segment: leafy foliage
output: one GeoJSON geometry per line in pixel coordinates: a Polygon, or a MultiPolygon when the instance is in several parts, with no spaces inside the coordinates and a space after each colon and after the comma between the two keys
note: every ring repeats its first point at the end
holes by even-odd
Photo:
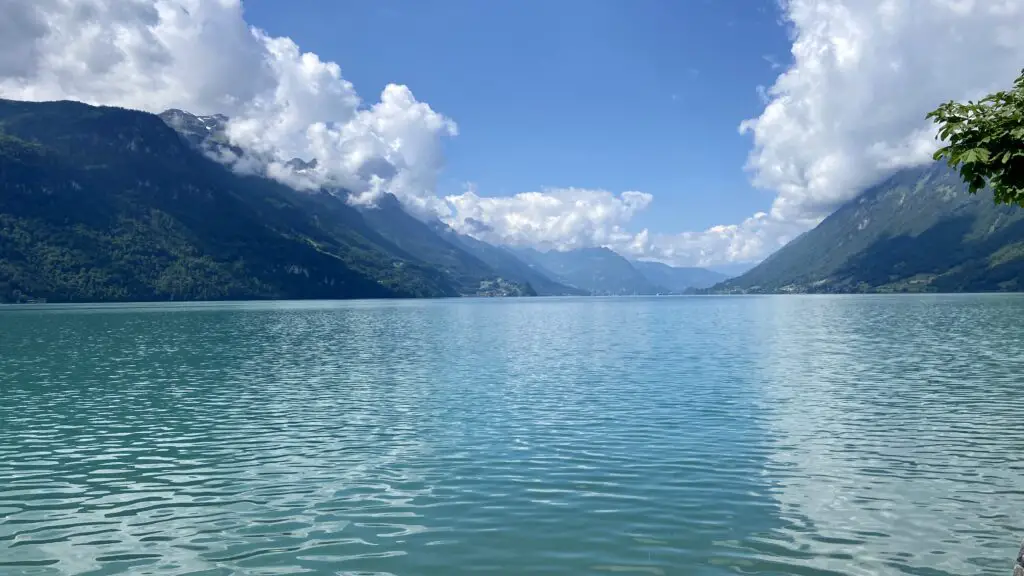
{"type": "Polygon", "coordinates": [[[970,193],[975,193],[990,185],[996,202],[1024,206],[1024,70],[1011,90],[996,92],[976,102],[959,103],[951,101],[941,105],[926,116],[941,126],[936,137],[949,143],[935,153],[934,160],[945,159],[951,168],[957,168],[970,193]]]}

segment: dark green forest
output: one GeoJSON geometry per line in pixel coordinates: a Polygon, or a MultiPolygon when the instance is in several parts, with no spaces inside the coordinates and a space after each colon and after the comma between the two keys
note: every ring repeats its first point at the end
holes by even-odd
{"type": "Polygon", "coordinates": [[[265,178],[238,175],[204,156],[155,115],[116,108],[90,106],[74,102],[33,103],[0,100],[0,302],[146,301],[299,298],[366,298],[455,296],[483,291],[487,295],[530,294],[530,287],[502,281],[491,269],[474,270],[474,278],[433,265],[376,233],[356,210],[331,193],[304,194],[265,178]]]}

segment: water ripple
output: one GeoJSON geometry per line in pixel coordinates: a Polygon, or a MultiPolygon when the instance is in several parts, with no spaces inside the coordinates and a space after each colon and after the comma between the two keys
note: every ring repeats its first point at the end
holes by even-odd
{"type": "Polygon", "coordinates": [[[866,297],[571,299],[486,301],[224,304],[9,308],[0,313],[0,573],[15,575],[453,574],[466,572],[593,574],[899,574],[964,575],[1007,573],[1024,528],[1024,380],[1023,298],[1015,296],[866,297]]]}

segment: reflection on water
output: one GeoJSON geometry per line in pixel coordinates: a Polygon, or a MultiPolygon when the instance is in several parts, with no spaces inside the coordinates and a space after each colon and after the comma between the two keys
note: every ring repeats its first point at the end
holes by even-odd
{"type": "Polygon", "coordinates": [[[1024,298],[1012,296],[911,297],[668,298],[488,300],[11,308],[0,312],[0,574],[448,574],[464,572],[678,574],[1007,574],[1024,528],[1024,378],[1024,298]]]}
{"type": "Polygon", "coordinates": [[[1013,543],[1023,535],[1024,465],[1024,423],[1019,416],[1024,405],[1024,358],[1011,350],[1024,350],[1024,332],[1021,328],[1023,298],[990,296],[935,296],[931,297],[774,299],[761,368],[768,384],[763,389],[774,444],[769,470],[784,480],[775,494],[790,525],[765,545],[764,551],[789,555],[802,548],[809,552],[804,564],[850,574],[906,573],[987,574],[1012,572],[1013,543]],[[840,556],[854,554],[855,564],[840,556]]]}

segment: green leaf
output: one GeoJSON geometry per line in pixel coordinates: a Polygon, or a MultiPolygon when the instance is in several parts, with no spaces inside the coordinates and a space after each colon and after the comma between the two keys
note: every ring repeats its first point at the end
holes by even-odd
{"type": "Polygon", "coordinates": [[[965,151],[960,157],[960,161],[966,164],[981,163],[988,162],[990,158],[990,154],[988,150],[983,148],[973,148],[965,151]]]}

